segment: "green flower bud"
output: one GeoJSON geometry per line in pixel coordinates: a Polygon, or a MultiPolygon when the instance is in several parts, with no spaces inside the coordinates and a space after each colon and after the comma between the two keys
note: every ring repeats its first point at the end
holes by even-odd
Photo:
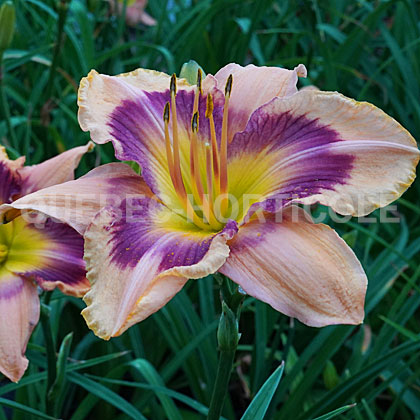
{"type": "Polygon", "coordinates": [[[10,45],[13,38],[14,33],[15,21],[15,7],[11,1],[5,1],[0,8],[0,53],[7,49],[10,45]]]}
{"type": "Polygon", "coordinates": [[[195,61],[194,60],[190,60],[189,62],[184,63],[181,69],[179,77],[182,78],[186,79],[189,84],[193,85],[197,84],[198,70],[200,69],[202,73],[202,79],[206,76],[204,71],[200,65],[195,61]]]}
{"type": "Polygon", "coordinates": [[[225,302],[222,302],[222,313],[220,318],[218,330],[217,335],[219,350],[227,352],[236,350],[240,335],[238,332],[238,324],[237,319],[233,311],[227,306],[225,302]]]}

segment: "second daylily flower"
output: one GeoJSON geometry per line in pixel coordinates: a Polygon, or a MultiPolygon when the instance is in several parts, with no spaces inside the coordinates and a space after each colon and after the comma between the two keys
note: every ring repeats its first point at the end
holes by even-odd
{"type": "MultiPolygon", "coordinates": [[[[37,286],[50,291],[56,287],[68,295],[81,296],[89,289],[89,283],[86,278],[85,265],[83,259],[83,238],[71,227],[45,219],[39,226],[22,216],[15,218],[11,223],[0,226],[0,372],[13,381],[19,380],[25,372],[28,362],[24,355],[28,340],[39,319],[40,309],[37,286]]],[[[0,146],[0,203],[11,203],[15,200],[43,188],[73,179],[75,170],[82,156],[94,145],[91,144],[69,150],[56,157],[34,166],[23,166],[25,157],[13,161],[8,158],[4,148],[0,146]]]]}
{"type": "MultiPolygon", "coordinates": [[[[114,193],[121,195],[129,190],[132,197],[101,210],[88,227],[86,207],[65,216],[51,203],[42,203],[43,194],[30,196],[0,210],[6,213],[18,209],[32,208],[61,218],[85,233],[85,256],[92,289],[84,296],[87,306],[83,314],[89,326],[102,338],[116,336],[164,306],[190,278],[196,279],[220,271],[237,283],[249,294],[269,304],[274,308],[311,326],[345,323],[356,324],[362,322],[367,278],[354,253],[332,229],[322,224],[313,224],[294,203],[310,204],[320,202],[345,215],[364,215],[397,199],[413,181],[420,154],[414,140],[397,122],[372,105],[351,100],[337,93],[295,89],[298,76],[306,76],[306,69],[301,65],[292,71],[281,69],[230,64],[214,75],[209,75],[195,86],[165,74],[142,69],[114,77],[91,72],[81,83],[79,94],[79,119],[82,129],[88,130],[96,144],[113,141],[117,159],[135,161],[141,166],[143,179],[133,174],[114,180],[114,193]],[[298,212],[298,223],[292,219],[293,208],[298,212]]],[[[59,190],[52,187],[49,193],[61,203],[78,188],[88,190],[87,178],[70,183],[59,190]]],[[[103,182],[110,185],[112,175],[103,182]]]]}

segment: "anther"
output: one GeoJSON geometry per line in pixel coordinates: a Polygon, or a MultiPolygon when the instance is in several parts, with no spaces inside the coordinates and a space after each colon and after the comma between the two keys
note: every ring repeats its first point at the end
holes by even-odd
{"type": "Polygon", "coordinates": [[[171,93],[172,94],[176,95],[177,91],[176,80],[176,76],[174,73],[171,77],[170,85],[170,89],[171,93]]]}
{"type": "Polygon", "coordinates": [[[198,69],[197,76],[197,86],[199,90],[200,94],[202,94],[202,73],[201,69],[198,69]]]}
{"type": "Polygon", "coordinates": [[[165,122],[169,123],[170,113],[170,106],[168,101],[165,105],[164,110],[163,117],[165,122]]]}
{"type": "Polygon", "coordinates": [[[202,93],[202,73],[201,69],[198,69],[197,76],[197,80],[195,93],[193,107],[193,114],[195,114],[198,110],[199,104],[199,100],[200,96],[202,93]]]}
{"type": "Polygon", "coordinates": [[[208,94],[207,97],[207,101],[206,112],[205,116],[206,118],[210,118],[210,116],[212,116],[214,108],[213,100],[211,94],[208,94]]]}
{"type": "Polygon", "coordinates": [[[233,78],[232,73],[228,78],[226,83],[225,90],[225,96],[230,96],[232,88],[233,78]]]}
{"type": "Polygon", "coordinates": [[[191,124],[192,130],[192,131],[196,133],[198,130],[198,121],[199,117],[198,112],[195,112],[193,116],[191,124]]]}

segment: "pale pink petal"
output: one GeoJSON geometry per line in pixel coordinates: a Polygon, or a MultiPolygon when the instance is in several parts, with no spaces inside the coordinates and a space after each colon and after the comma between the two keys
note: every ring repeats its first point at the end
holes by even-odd
{"type": "Polygon", "coordinates": [[[302,63],[293,70],[289,70],[275,67],[258,67],[251,64],[245,67],[233,63],[227,65],[218,71],[214,76],[217,80],[217,87],[223,91],[229,75],[233,75],[233,83],[229,106],[229,131],[231,139],[235,133],[244,130],[251,114],[262,105],[270,101],[275,97],[282,97],[289,96],[297,92],[297,87],[298,77],[306,77],[307,73],[305,67],[302,63]]]}
{"type": "Polygon", "coordinates": [[[97,212],[102,208],[109,205],[118,206],[123,199],[135,195],[153,195],[140,176],[135,173],[128,165],[121,163],[111,163],[94,169],[79,179],[43,189],[23,197],[10,204],[0,205],[0,218],[8,222],[23,212],[26,219],[35,223],[38,219],[38,215],[32,216],[31,212],[36,211],[66,223],[82,234],[97,212]]]}
{"type": "MultiPolygon", "coordinates": [[[[384,207],[401,196],[414,180],[416,175],[416,167],[420,158],[420,153],[415,140],[398,122],[373,105],[366,102],[358,102],[335,92],[302,91],[290,98],[289,107],[309,119],[317,120],[320,125],[330,128],[336,132],[340,140],[329,146],[329,154],[337,159],[346,155],[352,157],[351,168],[345,181],[333,189],[322,189],[317,193],[300,201],[307,204],[318,202],[330,206],[340,214],[353,215],[365,215],[380,207],[384,207]]],[[[291,166],[299,165],[298,161],[305,157],[296,155],[290,157],[291,166]]],[[[317,154],[317,150],[307,150],[306,156],[317,154]]]]}
{"type": "Polygon", "coordinates": [[[31,334],[39,319],[39,300],[36,287],[32,282],[23,279],[9,272],[4,268],[0,268],[0,275],[0,372],[14,382],[19,381],[23,375],[28,365],[28,361],[25,356],[26,347],[31,334]]]}
{"type": "Polygon", "coordinates": [[[231,252],[227,261],[219,271],[226,275],[241,286],[250,295],[269,304],[275,309],[308,325],[319,327],[332,324],[360,324],[364,317],[364,302],[367,284],[367,279],[362,267],[351,249],[330,227],[322,224],[313,224],[303,210],[293,206],[283,212],[282,217],[269,214],[265,214],[265,222],[255,219],[240,228],[238,234],[229,244],[231,252]]]}
{"type": "Polygon", "coordinates": [[[292,201],[308,204],[318,202],[331,207],[338,213],[348,215],[365,215],[394,201],[408,188],[415,178],[415,170],[420,154],[415,141],[408,131],[378,108],[365,102],[357,102],[338,93],[303,90],[291,96],[274,99],[254,112],[245,131],[236,134],[229,148],[229,181],[232,192],[239,188],[245,189],[247,194],[255,195],[263,208],[270,211],[292,201]]]}
{"type": "Polygon", "coordinates": [[[225,261],[229,254],[229,248],[226,243],[237,231],[236,225],[233,221],[219,234],[200,231],[159,203],[150,199],[136,199],[128,203],[123,203],[119,209],[105,209],[97,215],[85,234],[85,257],[87,264],[88,278],[93,288],[83,297],[88,306],[82,313],[91,329],[101,338],[108,339],[121,334],[132,325],[146,318],[166,304],[183,286],[189,278],[200,278],[215,272],[225,261]]]}
{"type": "Polygon", "coordinates": [[[91,141],[87,145],[73,148],[62,153],[37,165],[25,166],[18,171],[21,178],[22,185],[21,196],[37,191],[37,190],[75,179],[74,178],[74,172],[84,154],[92,150],[94,145],[91,141]]]}

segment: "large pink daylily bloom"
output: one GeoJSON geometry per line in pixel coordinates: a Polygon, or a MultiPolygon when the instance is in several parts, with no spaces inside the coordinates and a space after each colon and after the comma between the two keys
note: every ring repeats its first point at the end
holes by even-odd
{"type": "Polygon", "coordinates": [[[161,308],[191,279],[196,279],[218,271],[227,275],[249,294],[269,304],[274,308],[311,326],[321,326],[340,323],[359,324],[363,319],[367,279],[360,263],[345,242],[328,225],[314,224],[296,204],[322,203],[345,215],[364,215],[397,199],[413,181],[420,153],[412,136],[393,119],[371,104],[357,102],[338,93],[313,90],[296,91],[298,76],[306,76],[306,69],[301,65],[293,70],[229,64],[213,76],[209,75],[195,86],[162,73],[141,69],[117,76],[100,75],[95,70],[82,80],[79,91],[79,121],[83,130],[90,131],[93,141],[100,144],[113,141],[117,159],[137,161],[142,169],[142,177],[127,173],[125,178],[109,174],[105,184],[114,179],[115,204],[103,208],[89,224],[94,205],[64,212],[62,203],[73,196],[75,190],[96,191],[90,181],[101,167],[81,179],[33,194],[0,209],[7,217],[17,210],[34,209],[64,220],[84,234],[88,275],[92,288],[84,297],[87,307],[83,312],[86,321],[97,335],[105,339],[116,336],[161,308]],[[44,198],[54,196],[58,205],[44,198]],[[131,197],[121,201],[124,192],[131,197]]]}
{"type": "MultiPolygon", "coordinates": [[[[64,224],[58,224],[49,219],[35,224],[21,216],[15,218],[11,223],[0,226],[0,372],[13,381],[18,381],[24,373],[28,364],[25,354],[27,342],[39,319],[39,302],[37,286],[50,291],[56,287],[68,295],[81,296],[88,291],[90,286],[86,277],[85,264],[83,260],[83,237],[72,228],[64,224]]],[[[0,203],[11,203],[17,199],[42,188],[68,181],[74,178],[74,171],[83,155],[94,146],[91,142],[87,146],[76,147],[38,165],[24,167],[24,156],[14,161],[8,158],[4,148],[0,146],[0,203]]]]}

